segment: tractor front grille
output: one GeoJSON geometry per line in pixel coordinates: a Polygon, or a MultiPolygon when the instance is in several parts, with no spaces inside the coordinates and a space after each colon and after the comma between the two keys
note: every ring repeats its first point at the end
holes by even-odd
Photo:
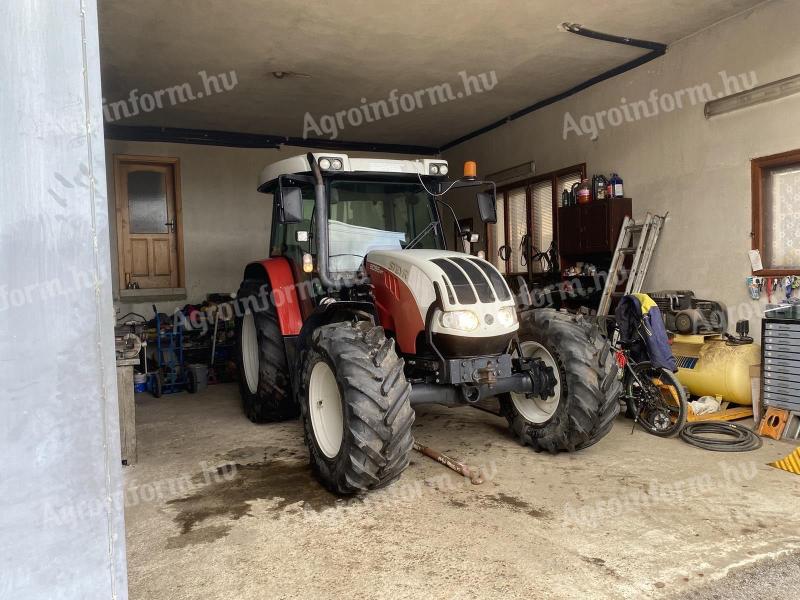
{"type": "Polygon", "coordinates": [[[453,301],[451,289],[454,293],[459,304],[492,303],[499,300],[504,301],[511,299],[510,291],[501,276],[490,266],[477,259],[457,257],[433,259],[433,263],[440,267],[445,274],[445,286],[450,300],[453,301]]]}

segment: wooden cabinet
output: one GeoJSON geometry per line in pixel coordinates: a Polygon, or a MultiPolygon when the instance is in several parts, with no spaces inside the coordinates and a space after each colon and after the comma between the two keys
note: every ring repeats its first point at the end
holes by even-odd
{"type": "Polygon", "coordinates": [[[582,206],[574,206],[562,207],[558,209],[558,227],[559,253],[563,256],[569,256],[581,253],[580,216],[582,206]]]}
{"type": "Polygon", "coordinates": [[[632,202],[630,198],[616,198],[614,199],[594,201],[588,204],[558,208],[558,229],[560,254],[565,257],[587,254],[613,253],[625,216],[632,216],[632,202]]]}

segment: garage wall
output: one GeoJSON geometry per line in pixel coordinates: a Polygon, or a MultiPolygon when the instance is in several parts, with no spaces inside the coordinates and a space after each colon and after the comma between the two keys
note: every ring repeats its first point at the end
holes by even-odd
{"type": "MultiPolygon", "coordinates": [[[[660,95],[707,83],[718,93],[724,90],[720,71],[733,75],[755,73],[759,85],[800,73],[800,41],[797,36],[798,4],[792,0],[776,0],[673,44],[665,56],[460,145],[444,153],[454,167],[467,159],[477,160],[480,174],[490,173],[534,159],[538,174],[586,161],[588,174],[617,171],[624,178],[626,195],[633,198],[635,217],[642,217],[647,211],[670,214],[646,282],[646,289],[693,289],[701,297],[723,300],[738,318],[758,318],[759,304],[750,300],[745,284],[750,268],[747,253],[751,246],[750,158],[800,148],[800,95],[706,120],[701,102],[692,107],[685,99],[683,108],[601,130],[594,141],[589,134],[563,133],[566,112],[579,122],[581,117],[627,103],[648,99],[652,89],[660,95]]],[[[473,200],[459,204],[463,216],[471,216],[473,200]]],[[[576,39],[575,44],[600,44],[604,42],[576,39]]],[[[502,94],[502,84],[493,93],[502,94]]]]}
{"type": "Polygon", "coordinates": [[[105,171],[96,1],[75,2],[0,2],[0,79],[4,84],[0,97],[0,289],[0,498],[0,598],[19,600],[81,598],[127,600],[127,583],[118,409],[113,338],[109,250],[106,222],[105,171]]]}
{"type": "MultiPolygon", "coordinates": [[[[240,283],[244,267],[249,261],[267,257],[272,205],[271,196],[256,192],[260,171],[269,163],[309,152],[308,148],[288,147],[280,149],[246,149],[198,145],[106,140],[106,154],[110,223],[115,297],[121,315],[133,310],[147,317],[152,317],[152,301],[135,303],[118,301],[118,269],[116,247],[115,197],[113,171],[113,154],[124,154],[176,157],[180,158],[184,239],[184,255],[186,299],[156,301],[160,311],[168,312],[187,303],[201,303],[208,292],[236,292],[240,283]]],[[[407,158],[401,155],[386,154],[386,158],[407,158]]],[[[350,153],[354,157],[364,154],[350,153]]]]}

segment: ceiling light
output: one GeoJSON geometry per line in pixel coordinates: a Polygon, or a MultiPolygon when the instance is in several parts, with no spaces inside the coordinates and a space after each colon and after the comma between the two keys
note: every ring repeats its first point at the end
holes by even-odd
{"type": "Polygon", "coordinates": [[[704,109],[705,118],[709,118],[726,113],[766,102],[780,99],[800,92],[800,75],[795,75],[777,81],[759,86],[749,90],[729,95],[706,103],[704,109]]]}

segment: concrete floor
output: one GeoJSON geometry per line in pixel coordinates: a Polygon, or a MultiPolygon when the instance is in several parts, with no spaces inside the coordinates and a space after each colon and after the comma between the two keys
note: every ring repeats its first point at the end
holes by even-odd
{"type": "MultiPolygon", "coordinates": [[[[638,431],[631,436],[629,421],[621,419],[606,439],[590,449],[571,455],[539,455],[513,441],[502,419],[470,408],[424,407],[418,411],[414,434],[419,441],[483,469],[489,481],[477,487],[416,452],[399,483],[360,499],[342,500],[329,495],[311,478],[299,422],[255,426],[241,415],[236,386],[220,385],[193,396],[137,397],[139,463],[125,469],[127,542],[131,599],[138,600],[309,598],[542,598],[729,597],[726,588],[738,588],[742,598],[767,595],[771,573],[796,572],[796,550],[800,549],[800,477],[765,465],[791,451],[792,445],[767,440],[760,451],[736,455],[706,452],[676,440],[662,440],[638,431]]],[[[800,581],[784,577],[785,597],[800,597],[800,581]]]]}

